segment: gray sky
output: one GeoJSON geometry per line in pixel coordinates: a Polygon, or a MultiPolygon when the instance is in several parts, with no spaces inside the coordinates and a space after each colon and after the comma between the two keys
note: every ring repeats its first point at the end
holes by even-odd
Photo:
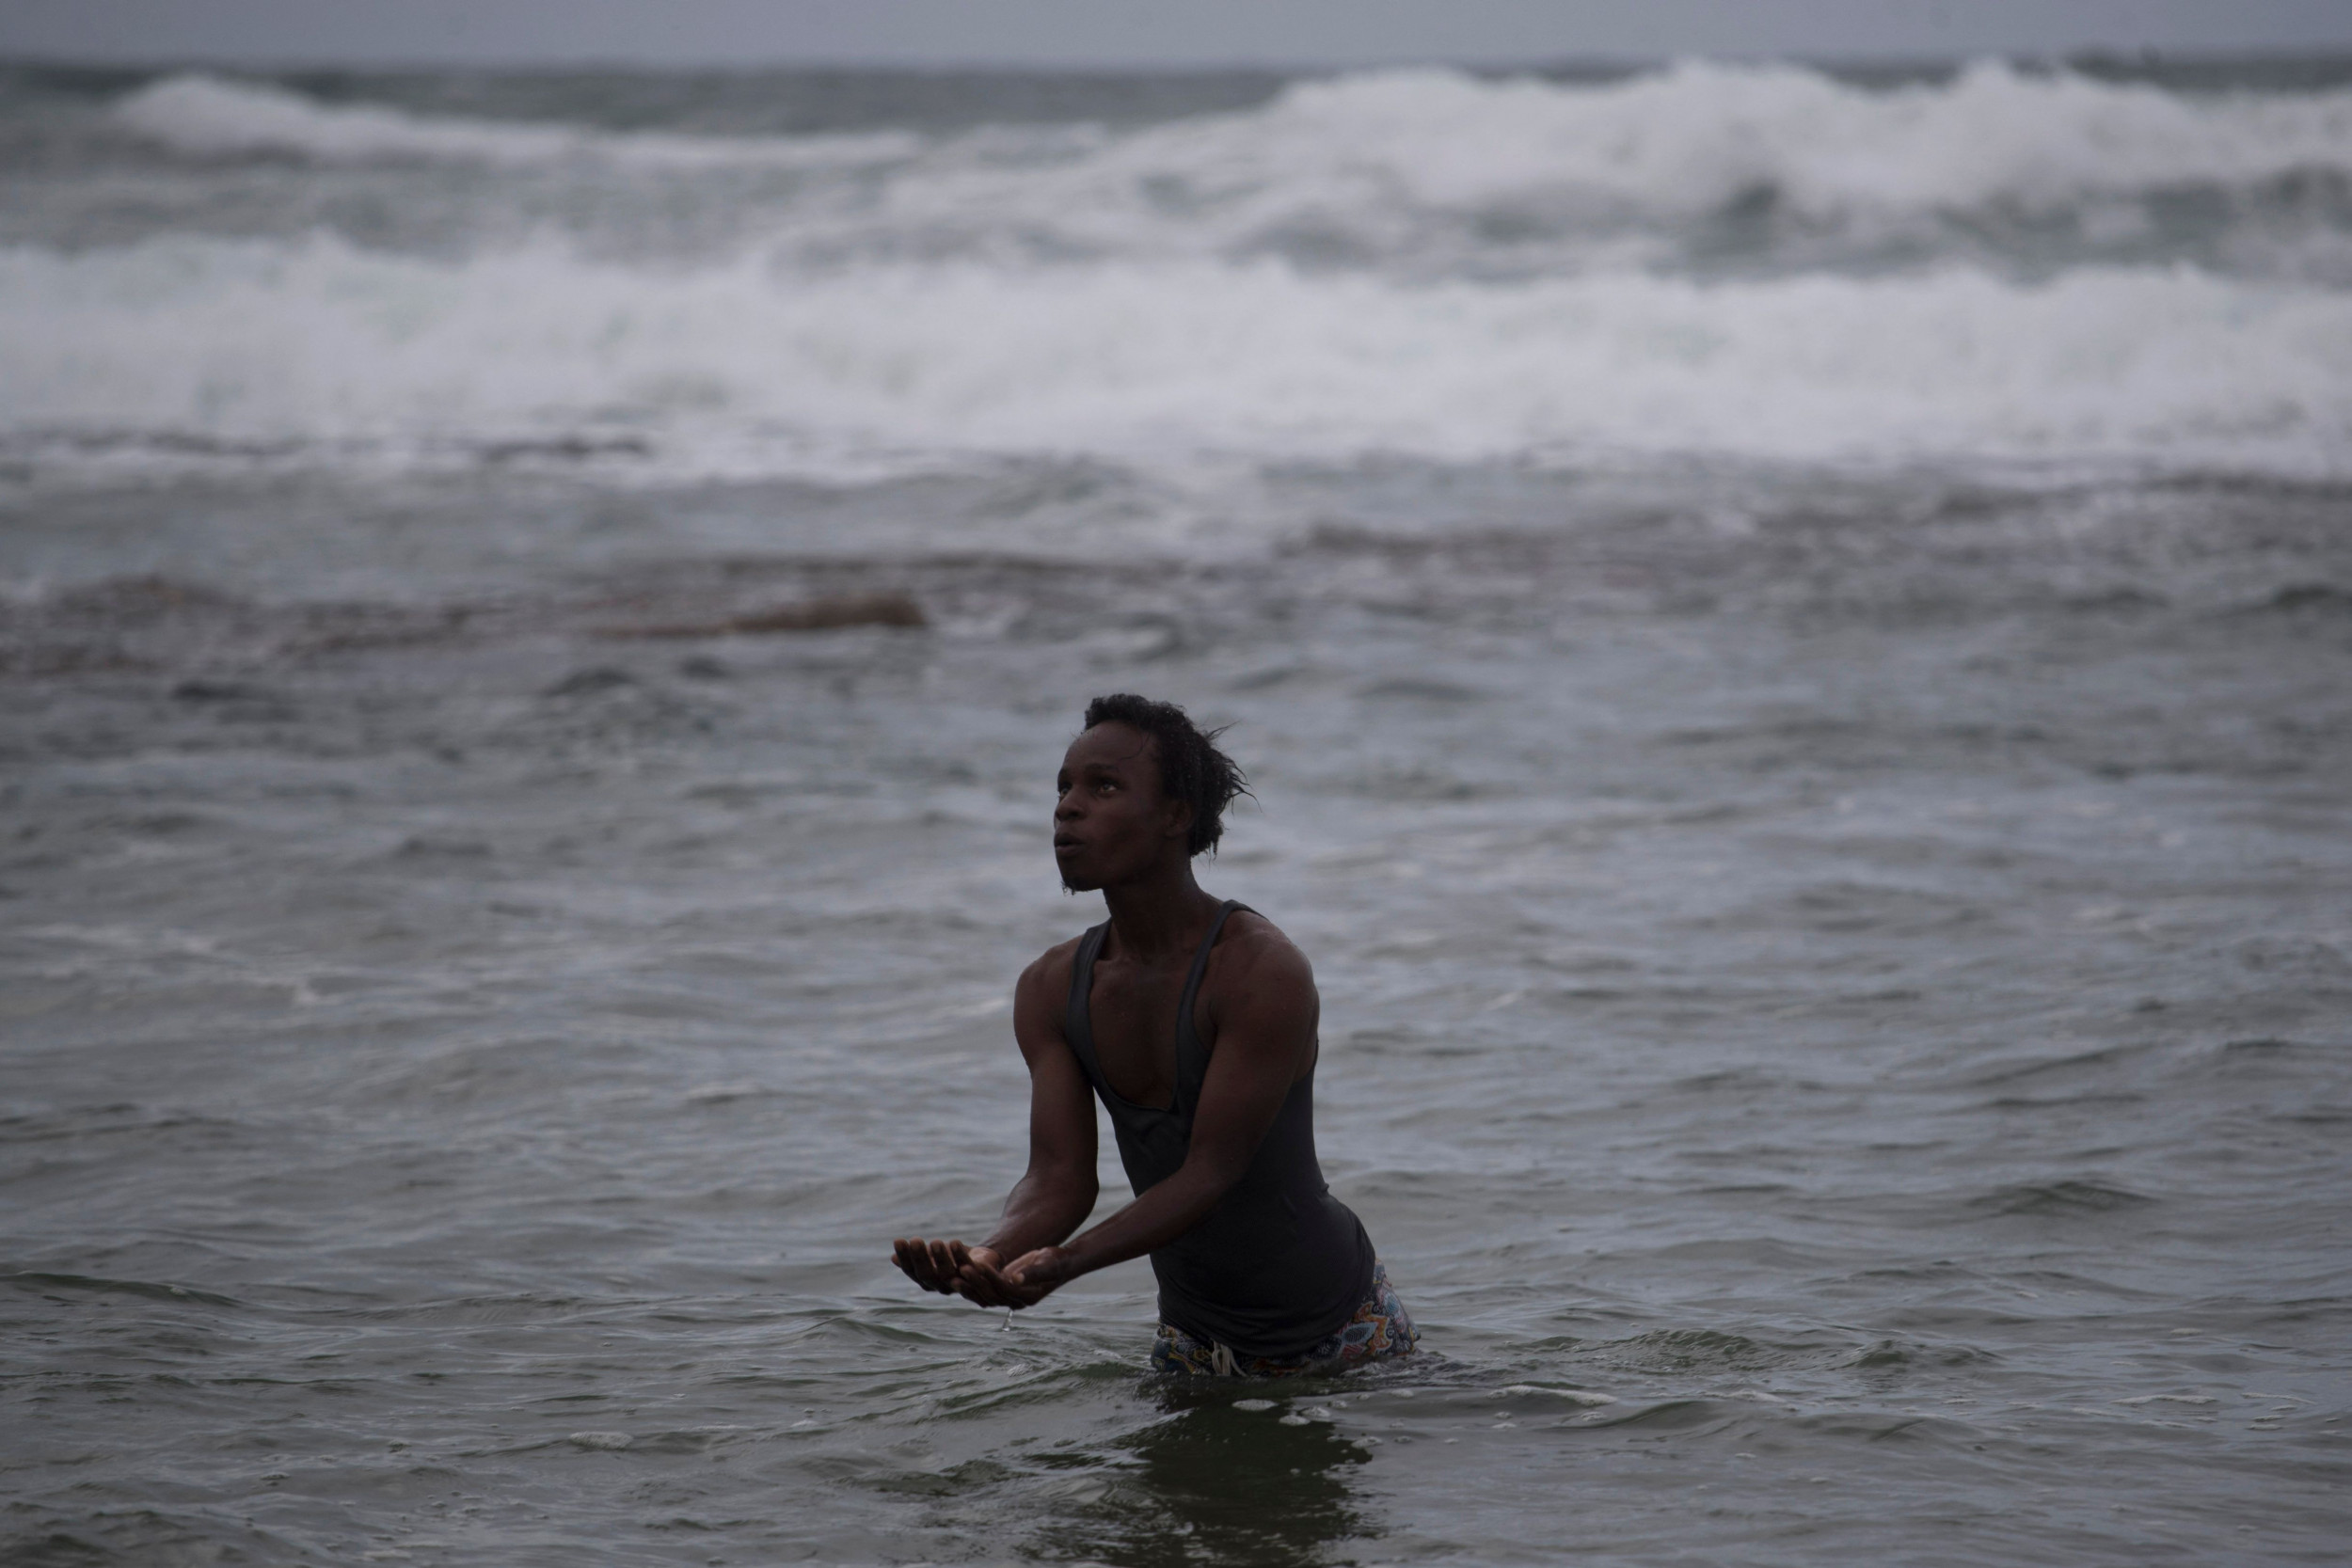
{"type": "Polygon", "coordinates": [[[1700,54],[1871,57],[2153,49],[2174,53],[2352,51],[2352,0],[8,0],[0,6],[0,55],[97,61],[732,64],[790,63],[1129,65],[1360,63],[1406,60],[1518,61],[1700,54]]]}

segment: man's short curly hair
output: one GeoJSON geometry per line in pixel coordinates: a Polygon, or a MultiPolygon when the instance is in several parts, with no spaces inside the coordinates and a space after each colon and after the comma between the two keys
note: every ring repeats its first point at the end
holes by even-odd
{"type": "Polygon", "coordinates": [[[1093,698],[1085,711],[1083,728],[1089,730],[1105,722],[1122,723],[1151,737],[1155,743],[1163,795],[1190,803],[1193,813],[1188,836],[1189,854],[1196,856],[1214,849],[1222,836],[1222,814],[1234,799],[1248,792],[1246,778],[1238,766],[1215,744],[1224,729],[1200,730],[1180,706],[1125,692],[1093,698]]]}

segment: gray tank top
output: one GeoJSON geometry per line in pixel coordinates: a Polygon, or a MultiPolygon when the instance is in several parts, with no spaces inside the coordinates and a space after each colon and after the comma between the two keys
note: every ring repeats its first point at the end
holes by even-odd
{"type": "MultiPolygon", "coordinates": [[[[1163,1322],[1194,1338],[1226,1346],[1239,1356],[1284,1357],[1303,1353],[1345,1323],[1369,1291],[1375,1260],[1372,1245],[1358,1217],[1327,1191],[1312,1142],[1312,1071],[1294,1084],[1246,1173],[1195,1227],[1152,1254],[1163,1322]]],[[[1193,1024],[1198,989],[1226,918],[1242,904],[1226,902],[1194,958],[1178,1005],[1174,1103],[1168,1109],[1136,1104],[1113,1090],[1101,1069],[1090,1028],[1089,1003],[1092,971],[1108,930],[1107,923],[1086,931],[1075,955],[1065,1035],[1111,1118],[1124,1168],[1137,1196],[1174,1173],[1186,1160],[1194,1113],[1210,1057],[1193,1024]]]]}

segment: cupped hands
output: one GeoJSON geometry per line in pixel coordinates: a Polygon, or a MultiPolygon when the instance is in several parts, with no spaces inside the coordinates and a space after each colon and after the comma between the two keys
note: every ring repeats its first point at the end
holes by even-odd
{"type": "Polygon", "coordinates": [[[978,1305],[1017,1309],[1034,1305],[1073,1275],[1072,1258],[1066,1248],[1048,1246],[1022,1254],[1008,1266],[996,1251],[985,1245],[970,1246],[961,1241],[914,1238],[894,1241],[894,1262],[919,1287],[941,1294],[959,1294],[978,1305]]]}

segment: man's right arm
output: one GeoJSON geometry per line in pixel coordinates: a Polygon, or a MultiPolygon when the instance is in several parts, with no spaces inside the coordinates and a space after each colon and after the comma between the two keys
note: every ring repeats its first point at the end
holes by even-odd
{"type": "Polygon", "coordinates": [[[1065,1241],[1090,1215],[1097,1198],[1097,1133],[1091,1088],[1064,1036],[1062,1018],[1074,943],[1050,951],[1027,967],[1016,986],[1013,1028],[1031,1080],[1029,1167],[1007,1199],[999,1225],[977,1248],[945,1240],[900,1242],[896,1249],[900,1267],[928,1290],[959,1293],[986,1306],[1019,1306],[995,1288],[996,1272],[1006,1260],[1065,1241]]]}

